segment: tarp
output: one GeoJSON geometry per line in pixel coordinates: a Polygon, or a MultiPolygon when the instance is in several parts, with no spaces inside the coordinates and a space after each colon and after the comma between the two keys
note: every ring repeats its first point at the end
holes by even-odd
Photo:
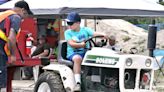
{"type": "MultiPolygon", "coordinates": [[[[65,15],[70,12],[72,11],[76,11],[77,12],[84,17],[90,18],[99,17],[97,18],[122,17],[164,17],[164,6],[161,5],[150,1],[148,0],[24,0],[28,2],[34,14],[34,15],[39,16],[49,17],[55,15],[65,15]]],[[[1,5],[0,4],[0,9],[9,9],[14,7],[14,3],[19,0],[13,0],[1,5]]]]}
{"type": "Polygon", "coordinates": [[[164,50],[163,49],[156,49],[153,51],[153,54],[157,61],[157,62],[154,62],[154,67],[155,67],[155,70],[159,69],[159,66],[162,67],[162,65],[164,64],[164,50]],[[157,63],[158,62],[158,63],[157,63]]]}

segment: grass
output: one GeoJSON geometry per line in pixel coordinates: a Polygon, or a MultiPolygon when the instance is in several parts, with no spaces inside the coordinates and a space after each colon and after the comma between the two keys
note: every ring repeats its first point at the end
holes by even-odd
{"type": "MultiPolygon", "coordinates": [[[[154,76],[156,78],[158,77],[159,79],[162,79],[164,81],[164,76],[162,74],[160,70],[157,70],[155,71],[155,75],[154,76]],[[159,74],[160,73],[160,74],[159,74]],[[159,76],[158,76],[159,75],[159,76]]],[[[164,69],[161,70],[163,71],[164,74],[164,69]]]]}
{"type": "MultiPolygon", "coordinates": [[[[154,81],[158,80],[157,81],[155,91],[156,92],[164,92],[164,77],[161,72],[162,71],[158,70],[156,72],[155,70],[154,81]]],[[[164,72],[164,69],[161,70],[164,72]]]]}

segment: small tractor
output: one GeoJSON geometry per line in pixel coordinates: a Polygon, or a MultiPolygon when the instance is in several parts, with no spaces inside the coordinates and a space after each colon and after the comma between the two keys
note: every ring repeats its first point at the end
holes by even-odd
{"type": "MultiPolygon", "coordinates": [[[[86,48],[87,50],[81,65],[81,79],[82,83],[81,86],[82,92],[152,92],[152,89],[154,74],[153,66],[154,60],[152,57],[140,55],[130,54],[123,54],[113,51],[110,49],[103,47],[107,43],[107,39],[103,37],[92,37],[86,41],[86,43],[90,43],[90,48],[86,48]],[[100,44],[102,45],[97,45],[97,41],[103,42],[100,44]],[[96,40],[99,39],[101,40],[96,40]]],[[[76,83],[75,84],[74,74],[72,68],[73,64],[72,62],[67,60],[66,57],[67,47],[67,43],[64,39],[59,42],[58,63],[51,64],[44,67],[43,68],[45,71],[39,77],[36,83],[34,90],[34,92],[73,92],[73,89],[76,83]]]]}

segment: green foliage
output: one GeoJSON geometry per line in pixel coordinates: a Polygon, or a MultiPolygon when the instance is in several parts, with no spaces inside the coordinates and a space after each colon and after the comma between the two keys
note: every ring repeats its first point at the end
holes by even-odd
{"type": "Polygon", "coordinates": [[[163,2],[163,0],[159,0],[159,2],[163,2]]]}
{"type": "Polygon", "coordinates": [[[160,2],[159,4],[164,5],[164,2],[160,2]]]}
{"type": "MultiPolygon", "coordinates": [[[[127,21],[135,25],[139,24],[143,25],[141,24],[152,24],[152,21],[155,19],[157,25],[157,23],[164,23],[164,18],[137,18],[133,19],[134,18],[130,19],[124,19],[127,21]]],[[[160,1],[156,2],[162,5],[164,5],[164,1],[162,0],[158,0],[160,1]]]]}
{"type": "Polygon", "coordinates": [[[137,19],[127,19],[127,21],[131,23],[136,25],[137,24],[150,24],[152,20],[150,19],[144,18],[141,18],[137,19]]]}
{"type": "Polygon", "coordinates": [[[159,2],[158,3],[162,5],[164,5],[164,1],[163,0],[159,0],[159,2]]]}
{"type": "MultiPolygon", "coordinates": [[[[127,21],[131,23],[136,25],[137,24],[151,24],[153,20],[153,19],[144,18],[141,18],[137,19],[127,19],[127,21]]],[[[164,22],[164,18],[155,18],[156,23],[163,23],[164,22]]]]}

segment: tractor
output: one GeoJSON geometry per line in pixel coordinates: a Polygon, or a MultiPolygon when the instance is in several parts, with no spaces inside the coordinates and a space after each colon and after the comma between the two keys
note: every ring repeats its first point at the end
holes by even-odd
{"type": "MultiPolygon", "coordinates": [[[[52,22],[51,26],[54,24],[54,20],[59,19],[64,19],[69,12],[73,11],[77,12],[81,15],[83,19],[94,19],[95,25],[97,24],[96,20],[107,19],[115,19],[144,18],[148,18],[151,20],[155,18],[164,17],[164,10],[163,6],[157,4],[142,0],[137,0],[137,3],[131,0],[99,0],[95,1],[93,0],[89,1],[81,0],[71,0],[67,1],[63,0],[53,0],[53,2],[49,0],[43,0],[39,3],[35,0],[25,0],[32,6],[31,9],[34,14],[34,18],[25,19],[21,25],[21,34],[18,40],[18,46],[21,51],[20,55],[17,50],[16,53],[17,61],[12,65],[8,67],[8,79],[7,92],[12,92],[12,80],[14,75],[14,71],[17,67],[32,66],[40,65],[44,63],[45,59],[33,59],[26,55],[25,52],[26,42],[25,44],[26,36],[29,32],[32,33],[35,40],[39,34],[48,34],[48,41],[54,45],[56,37],[53,33],[57,29],[59,34],[60,40],[58,46],[59,51],[58,52],[57,63],[50,64],[43,67],[44,72],[40,74],[35,86],[34,92],[72,92],[75,85],[74,75],[72,69],[73,63],[67,60],[66,57],[67,42],[62,39],[64,39],[63,34],[66,28],[62,23],[64,22],[55,23],[54,27],[49,29],[48,23],[48,22],[52,22]],[[23,59],[20,58],[22,53],[23,59]],[[59,27],[56,28],[56,23],[59,27]]],[[[96,39],[102,38],[100,37],[89,38],[87,42],[91,44],[90,48],[86,48],[86,53],[81,65],[82,70],[81,72],[82,88],[82,92],[152,92],[152,88],[154,75],[153,63],[156,61],[153,58],[153,50],[155,49],[156,39],[156,29],[150,29],[148,39],[148,48],[150,52],[148,56],[132,54],[124,54],[115,52],[109,49],[103,47],[106,41],[102,41],[102,45],[97,45],[96,39]]],[[[7,3],[0,6],[0,11],[8,9],[12,9],[15,1],[18,0],[12,0],[7,3]]],[[[96,26],[95,30],[96,31],[96,26]]]]}
{"type": "MultiPolygon", "coordinates": [[[[154,60],[152,57],[140,55],[130,54],[124,54],[113,51],[111,49],[105,48],[102,46],[106,45],[107,40],[103,37],[95,36],[97,37],[91,37],[85,42],[90,44],[90,48],[86,48],[86,51],[87,50],[81,65],[81,78],[82,82],[81,86],[82,92],[152,92],[153,79],[154,75],[153,64],[154,60]],[[101,42],[101,46],[100,43],[98,46],[97,41],[101,42]]],[[[65,40],[61,40],[60,42],[59,40],[59,50],[58,54],[57,63],[51,64],[44,67],[43,68],[45,71],[39,77],[36,83],[34,90],[34,92],[73,92],[73,89],[76,83],[75,84],[74,74],[72,68],[73,63],[72,62],[67,60],[66,57],[67,47],[67,43],[65,40]]]]}

